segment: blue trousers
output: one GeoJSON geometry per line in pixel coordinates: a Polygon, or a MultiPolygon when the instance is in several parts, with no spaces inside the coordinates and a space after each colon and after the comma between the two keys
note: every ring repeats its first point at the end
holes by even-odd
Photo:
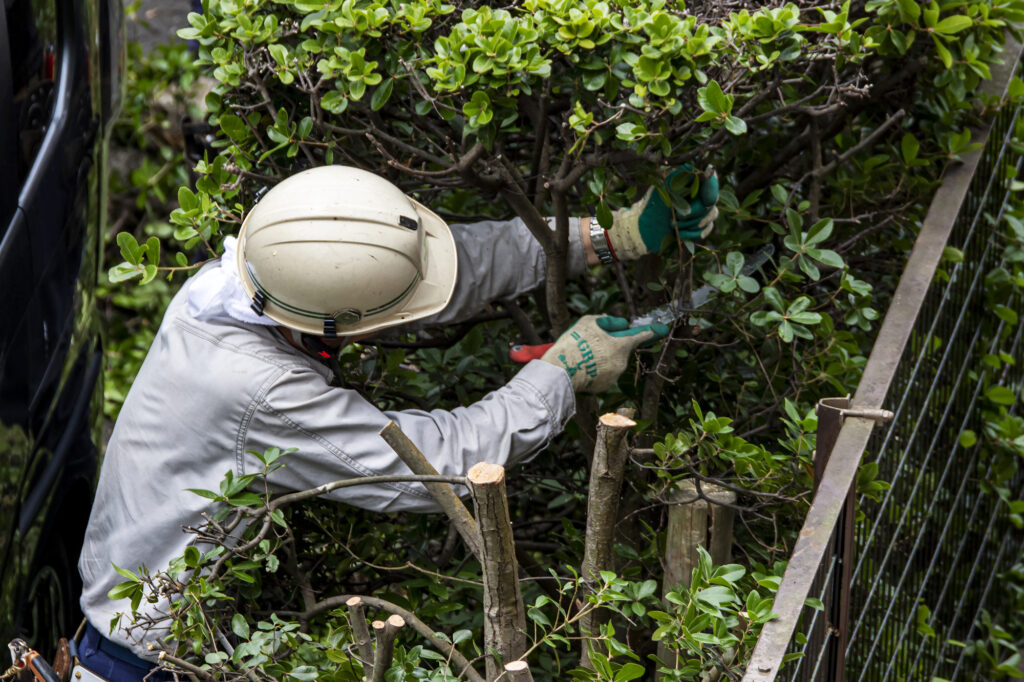
{"type": "Polygon", "coordinates": [[[77,648],[77,655],[82,664],[91,671],[105,678],[111,682],[140,682],[145,678],[147,682],[169,682],[173,680],[173,674],[158,670],[150,674],[151,670],[159,666],[139,658],[128,649],[112,642],[102,635],[91,623],[87,623],[83,637],[77,648]]]}

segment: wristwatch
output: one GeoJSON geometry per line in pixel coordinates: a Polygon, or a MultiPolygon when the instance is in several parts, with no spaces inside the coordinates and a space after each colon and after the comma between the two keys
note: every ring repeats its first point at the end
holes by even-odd
{"type": "Polygon", "coordinates": [[[590,219],[590,235],[591,245],[595,254],[602,264],[611,264],[617,260],[612,249],[607,237],[606,231],[601,226],[596,216],[590,219]]]}

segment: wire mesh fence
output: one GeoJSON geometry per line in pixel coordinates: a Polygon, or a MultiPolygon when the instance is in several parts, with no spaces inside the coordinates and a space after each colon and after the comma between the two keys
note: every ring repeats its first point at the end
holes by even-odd
{"type": "MultiPolygon", "coordinates": [[[[984,277],[996,264],[1001,248],[993,235],[1010,200],[1010,179],[1004,168],[1008,164],[1020,170],[1022,158],[1009,146],[1021,111],[1009,107],[998,115],[949,243],[964,252],[964,260],[951,266],[946,285],[937,281],[929,291],[889,391],[895,417],[888,429],[875,429],[866,459],[879,463],[879,477],[892,485],[879,501],[857,500],[864,519],[856,525],[851,594],[852,608],[846,652],[848,679],[861,681],[951,678],[963,673],[963,649],[950,644],[950,640],[970,640],[977,613],[991,597],[992,579],[1006,554],[1019,555],[1021,547],[1007,539],[1014,537],[1005,514],[999,514],[999,497],[981,490],[993,463],[979,462],[979,444],[963,448],[960,438],[966,430],[980,431],[980,400],[985,378],[978,370],[981,354],[997,352],[998,348],[984,348],[984,317],[992,318],[985,305],[984,277]]],[[[1017,330],[1011,355],[1019,358],[1022,329],[1017,330]]],[[[1004,381],[1020,381],[1020,363],[1004,381]]]]}
{"type": "MultiPolygon", "coordinates": [[[[883,325],[864,379],[853,402],[878,407],[884,403],[894,414],[890,422],[871,426],[844,424],[822,484],[841,482],[817,495],[776,600],[776,611],[793,622],[766,627],[744,679],[830,680],[866,682],[976,678],[975,665],[958,643],[976,638],[981,613],[999,603],[995,576],[1021,558],[1024,549],[996,495],[984,489],[995,460],[985,458],[978,441],[963,437],[967,430],[979,432],[984,387],[993,379],[978,361],[982,355],[1003,350],[1019,361],[1000,370],[999,383],[1020,387],[1024,375],[1024,316],[999,350],[984,322],[992,318],[985,305],[985,275],[998,265],[1002,248],[996,232],[1011,199],[1012,168],[1021,171],[1024,160],[1011,143],[1022,114],[1019,107],[1005,107],[992,123],[972,174],[950,179],[961,184],[962,201],[947,215],[928,218],[947,222],[925,248],[955,247],[963,253],[963,261],[952,263],[911,258],[904,275],[922,282],[915,315],[896,339],[883,325]],[[860,496],[854,506],[843,501],[859,461],[878,463],[878,478],[891,484],[877,499],[860,496]],[[818,537],[822,547],[815,564],[799,564],[798,555],[807,553],[818,537]],[[825,609],[801,608],[805,597],[820,598],[825,609]],[[831,514],[816,514],[815,506],[830,505],[831,514]],[[778,668],[784,652],[793,660],[778,668]]],[[[1003,74],[1002,88],[1020,64],[1013,60],[1003,74]]],[[[887,315],[906,315],[897,297],[887,315]]],[[[1024,482],[1018,474],[1012,489],[1019,494],[1024,482]]],[[[1007,51],[1018,59],[1020,47],[1007,51]]]]}

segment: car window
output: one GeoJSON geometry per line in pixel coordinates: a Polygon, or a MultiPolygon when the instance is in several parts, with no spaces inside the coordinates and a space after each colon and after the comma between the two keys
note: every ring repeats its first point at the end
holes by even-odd
{"type": "Polygon", "coordinates": [[[24,181],[47,130],[53,108],[58,65],[58,22],[56,0],[14,0],[5,4],[11,64],[12,88],[18,132],[18,151],[17,168],[19,185],[24,181]]]}

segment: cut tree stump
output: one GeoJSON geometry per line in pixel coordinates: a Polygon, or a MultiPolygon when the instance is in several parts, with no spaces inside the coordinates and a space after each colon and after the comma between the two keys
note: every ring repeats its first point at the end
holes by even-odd
{"type": "Polygon", "coordinates": [[[480,560],[483,577],[484,645],[485,651],[494,652],[496,656],[486,655],[486,679],[493,680],[504,672],[498,661],[516,661],[526,652],[526,618],[518,576],[518,567],[506,493],[504,468],[497,464],[482,462],[470,468],[467,478],[474,503],[476,520],[480,541],[480,560]]]}
{"type": "Polygon", "coordinates": [[[532,675],[525,661],[520,660],[508,663],[504,666],[505,670],[504,675],[501,679],[511,682],[533,682],[532,675]]]}
{"type": "MultiPolygon", "coordinates": [[[[629,449],[626,438],[629,430],[637,424],[631,418],[633,411],[626,408],[618,413],[606,413],[599,418],[589,484],[587,520],[584,555],[579,575],[589,582],[598,582],[600,571],[614,571],[613,539],[617,522],[624,471],[629,449]]],[[[595,635],[608,615],[602,609],[593,609],[580,618],[581,640],[581,665],[590,668],[588,634],[595,635]]]]}

